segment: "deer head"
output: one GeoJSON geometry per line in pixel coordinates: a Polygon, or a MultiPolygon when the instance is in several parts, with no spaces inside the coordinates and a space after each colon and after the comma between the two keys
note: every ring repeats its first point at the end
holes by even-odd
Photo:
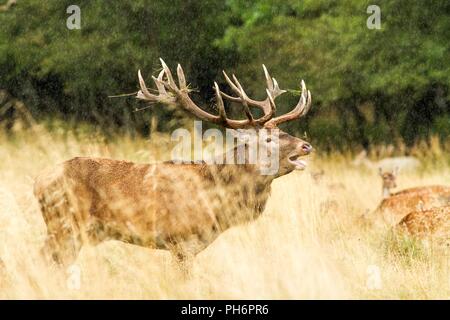
{"type": "Polygon", "coordinates": [[[383,172],[382,168],[379,168],[379,174],[382,179],[383,195],[384,199],[385,198],[389,197],[391,193],[389,189],[395,188],[397,187],[396,182],[396,178],[398,173],[398,169],[397,167],[392,171],[383,172]]]}
{"type": "Polygon", "coordinates": [[[177,71],[178,83],[177,85],[170,70],[162,59],[160,59],[163,67],[157,78],[152,76],[157,88],[157,93],[151,93],[145,83],[139,69],[138,76],[141,90],[137,94],[137,98],[150,102],[171,105],[178,105],[202,120],[232,129],[253,129],[257,131],[265,130],[266,134],[264,141],[258,140],[259,144],[264,143],[264,147],[270,150],[274,141],[278,141],[279,164],[278,177],[294,170],[303,170],[306,166],[306,162],[300,158],[311,153],[313,147],[307,142],[278,129],[279,124],[300,118],[308,112],[311,106],[311,95],[302,79],[301,84],[301,97],[296,106],[288,113],[275,117],[276,108],[275,99],[286,91],[280,89],[276,80],[270,76],[265,66],[263,68],[267,84],[266,91],[267,95],[266,99],[259,101],[249,98],[235,75],[232,75],[232,80],[224,71],[223,73],[226,81],[236,96],[232,96],[222,92],[215,81],[213,88],[215,92],[218,116],[207,112],[195,104],[189,95],[189,90],[182,67],[178,64],[177,71]],[[225,110],[224,99],[242,105],[247,119],[238,120],[228,118],[225,110]],[[251,112],[250,107],[261,109],[263,115],[256,119],[251,112]]]}

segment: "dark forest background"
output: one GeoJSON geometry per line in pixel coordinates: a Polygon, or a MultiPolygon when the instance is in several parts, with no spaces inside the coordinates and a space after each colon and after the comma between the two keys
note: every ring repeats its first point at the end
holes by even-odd
{"type": "Polygon", "coordinates": [[[297,92],[300,80],[304,79],[313,96],[313,107],[309,115],[302,120],[286,124],[289,132],[299,134],[307,133],[311,140],[325,148],[338,148],[390,143],[404,143],[410,145],[434,135],[448,141],[450,133],[450,4],[448,0],[398,1],[260,0],[249,1],[239,0],[150,0],[116,1],[68,0],[48,1],[38,0],[18,1],[6,9],[7,0],[0,0],[0,52],[0,122],[8,128],[18,115],[14,102],[20,101],[37,121],[61,119],[69,123],[89,122],[107,131],[125,130],[148,134],[152,117],[158,116],[157,130],[167,131],[178,125],[181,117],[176,110],[158,106],[138,112],[134,109],[146,106],[132,97],[112,98],[108,96],[136,92],[138,88],[137,70],[141,69],[149,85],[160,67],[158,58],[162,56],[172,69],[178,63],[182,64],[191,86],[196,89],[195,98],[210,110],[214,110],[212,85],[214,80],[223,86],[222,68],[236,74],[243,84],[248,94],[257,98],[263,98],[265,83],[261,66],[263,62],[283,88],[291,90],[278,102],[279,112],[284,112],[298,100],[297,92]],[[66,8],[73,3],[81,7],[81,30],[68,30],[66,8]],[[381,9],[381,29],[368,29],[366,22],[370,14],[366,12],[369,5],[378,5],[381,9]]]}

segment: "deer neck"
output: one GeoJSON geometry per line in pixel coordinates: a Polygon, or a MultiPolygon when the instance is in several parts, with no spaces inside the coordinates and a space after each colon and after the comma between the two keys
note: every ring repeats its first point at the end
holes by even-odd
{"type": "Polygon", "coordinates": [[[276,177],[272,175],[261,175],[257,166],[249,164],[221,164],[209,165],[205,164],[203,170],[204,174],[208,176],[217,183],[220,183],[224,185],[231,185],[236,183],[241,184],[250,184],[254,185],[257,184],[263,186],[270,186],[271,182],[276,177]]]}
{"type": "Polygon", "coordinates": [[[236,164],[238,157],[237,158],[238,149],[236,147],[221,155],[220,160],[226,161],[226,159],[234,159],[234,164],[203,164],[203,170],[204,174],[216,182],[224,185],[238,184],[247,184],[258,185],[258,189],[266,187],[269,187],[273,179],[276,178],[276,175],[262,175],[258,163],[255,164],[250,162],[247,151],[244,163],[236,164]]]}
{"type": "Polygon", "coordinates": [[[383,186],[382,195],[383,195],[383,199],[389,198],[391,194],[390,191],[391,190],[387,187],[383,186]]]}
{"type": "Polygon", "coordinates": [[[209,165],[204,165],[210,185],[210,190],[216,195],[222,209],[218,211],[216,217],[219,224],[222,228],[227,228],[231,226],[256,219],[263,212],[271,192],[271,183],[274,177],[261,175],[256,165],[244,164],[231,164],[209,165]],[[232,201],[232,205],[224,211],[222,207],[224,199],[227,201],[232,201]]]}

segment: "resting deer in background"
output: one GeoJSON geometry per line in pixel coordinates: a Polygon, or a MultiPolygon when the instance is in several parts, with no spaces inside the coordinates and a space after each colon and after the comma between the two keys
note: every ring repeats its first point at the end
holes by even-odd
{"type": "Polygon", "coordinates": [[[372,169],[381,168],[382,170],[389,171],[400,169],[403,171],[413,170],[417,170],[421,166],[421,162],[417,158],[410,156],[388,157],[382,159],[378,161],[372,161],[368,158],[366,149],[358,154],[352,162],[353,165],[359,167],[364,167],[368,169],[372,169]]]}
{"type": "MultiPolygon", "coordinates": [[[[247,96],[237,78],[233,74],[233,82],[224,71],[225,79],[236,96],[226,94],[214,83],[218,115],[214,115],[203,110],[191,100],[183,70],[179,64],[177,69],[178,81],[177,85],[168,66],[161,60],[163,68],[158,77],[153,77],[158,93],[149,92],[139,70],[140,90],[136,97],[147,102],[179,106],[202,120],[233,129],[272,130],[266,140],[257,142],[265,145],[270,149],[276,132],[279,145],[279,169],[275,175],[261,175],[259,170],[267,164],[261,162],[237,164],[175,163],[169,161],[157,164],[140,164],[124,161],[88,157],[71,159],[40,175],[35,182],[34,192],[39,202],[46,225],[48,235],[44,251],[50,253],[56,261],[65,264],[73,262],[84,243],[95,244],[111,239],[115,239],[146,247],[170,250],[180,261],[195,255],[209,245],[222,232],[235,225],[256,219],[262,213],[269,195],[272,181],[297,169],[302,171],[307,163],[300,158],[312,152],[311,144],[277,129],[279,124],[300,118],[307,113],[311,105],[311,95],[302,80],[302,92],[299,102],[289,113],[275,117],[275,98],[284,92],[263,66],[267,82],[267,98],[262,101],[253,100],[247,96]],[[240,104],[244,107],[246,119],[234,120],[227,117],[223,99],[240,104]],[[254,118],[250,111],[250,106],[262,110],[262,117],[254,118]]],[[[228,152],[236,154],[237,147],[228,152]]]]}
{"type": "Polygon", "coordinates": [[[398,172],[398,168],[390,172],[383,172],[380,167],[379,172],[382,179],[383,191],[383,199],[376,210],[376,214],[381,214],[386,222],[396,224],[411,212],[427,210],[437,207],[450,205],[450,187],[437,185],[433,186],[426,186],[410,188],[393,193],[390,190],[397,187],[396,180],[398,172]]]}

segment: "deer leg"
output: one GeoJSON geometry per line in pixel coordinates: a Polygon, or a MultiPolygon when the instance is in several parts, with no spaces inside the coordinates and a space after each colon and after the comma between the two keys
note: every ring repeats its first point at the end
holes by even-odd
{"type": "Polygon", "coordinates": [[[56,234],[48,234],[44,247],[42,248],[42,252],[44,256],[47,260],[52,260],[59,265],[68,266],[74,263],[82,246],[82,242],[80,241],[80,237],[76,236],[76,234],[66,229],[56,234]]]}
{"type": "Polygon", "coordinates": [[[178,251],[174,252],[172,250],[172,254],[175,259],[177,266],[182,273],[183,277],[185,279],[189,278],[191,270],[192,270],[194,256],[193,255],[186,252],[178,251]]]}
{"type": "Polygon", "coordinates": [[[42,257],[49,263],[53,262],[59,264],[61,260],[58,254],[58,252],[54,237],[53,235],[47,235],[47,237],[45,241],[44,246],[42,247],[40,252],[42,257]]]}
{"type": "Polygon", "coordinates": [[[41,251],[42,255],[49,261],[52,261],[60,265],[68,266],[74,262],[82,246],[82,242],[79,233],[74,230],[72,218],[70,220],[70,211],[65,200],[59,205],[48,206],[43,208],[44,217],[47,227],[47,237],[44,245],[41,251]]]}
{"type": "Polygon", "coordinates": [[[194,257],[205,248],[210,243],[206,243],[201,239],[197,236],[193,235],[188,239],[183,240],[180,242],[178,242],[171,247],[170,250],[181,271],[182,271],[185,276],[189,276],[192,269],[194,257]]]}

